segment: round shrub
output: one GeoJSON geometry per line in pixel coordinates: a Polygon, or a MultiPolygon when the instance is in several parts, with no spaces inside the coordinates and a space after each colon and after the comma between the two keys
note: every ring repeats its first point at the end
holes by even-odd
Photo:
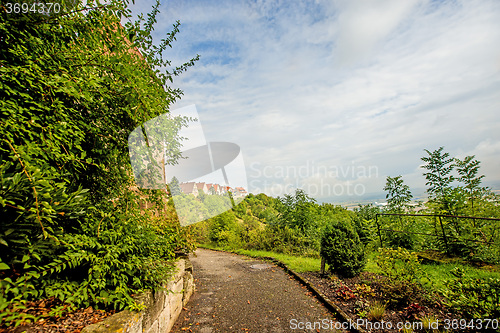
{"type": "Polygon", "coordinates": [[[350,221],[343,220],[333,221],[326,225],[321,241],[321,256],[325,258],[326,263],[330,266],[330,270],[339,275],[346,277],[352,277],[358,275],[366,264],[366,257],[363,245],[357,233],[354,229],[350,221]]]}

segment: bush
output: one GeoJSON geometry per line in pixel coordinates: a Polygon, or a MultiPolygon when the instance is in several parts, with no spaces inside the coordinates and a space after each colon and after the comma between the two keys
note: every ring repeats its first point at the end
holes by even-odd
{"type": "Polygon", "coordinates": [[[387,234],[387,238],[386,240],[388,243],[390,247],[398,248],[402,248],[410,250],[414,248],[414,242],[413,238],[410,234],[399,232],[391,232],[387,234]]]}
{"type": "Polygon", "coordinates": [[[381,281],[390,302],[395,305],[408,304],[422,293],[421,283],[425,275],[421,267],[417,254],[409,251],[403,248],[391,249],[393,248],[381,248],[375,260],[376,263],[387,278],[381,281]]]}
{"type": "Polygon", "coordinates": [[[236,221],[236,217],[232,211],[228,211],[216,216],[211,219],[209,238],[212,243],[219,246],[231,245],[231,241],[234,241],[236,236],[239,234],[239,226],[236,221]]]}
{"type": "Polygon", "coordinates": [[[463,269],[455,268],[451,273],[456,277],[446,283],[447,289],[443,292],[448,301],[447,305],[451,307],[462,315],[471,318],[500,318],[500,279],[496,278],[475,278],[467,277],[463,269]]]}
{"type": "Polygon", "coordinates": [[[366,255],[362,244],[357,233],[350,222],[346,220],[339,220],[326,225],[321,241],[321,248],[320,253],[333,272],[346,277],[350,277],[358,275],[364,267],[366,263],[366,255]]]}

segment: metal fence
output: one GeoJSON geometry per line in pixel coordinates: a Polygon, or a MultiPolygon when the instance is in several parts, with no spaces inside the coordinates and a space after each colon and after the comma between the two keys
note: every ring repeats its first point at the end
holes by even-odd
{"type": "MultiPolygon", "coordinates": [[[[474,220],[481,220],[500,221],[500,218],[489,218],[483,217],[463,216],[454,215],[432,214],[412,214],[390,213],[377,213],[375,219],[378,234],[380,243],[380,247],[383,247],[382,231],[391,232],[396,232],[408,234],[424,235],[427,236],[438,237],[442,236],[446,249],[450,248],[449,247],[449,243],[457,240],[457,238],[446,234],[442,218],[449,218],[474,220]],[[436,230],[436,233],[427,233],[407,231],[398,230],[386,228],[381,228],[379,221],[379,216],[393,216],[416,217],[432,217],[437,218],[439,222],[439,226],[440,230],[436,230]],[[438,234],[440,231],[441,235],[438,234]]],[[[491,235],[490,240],[484,240],[461,238],[462,241],[468,241],[478,243],[482,243],[491,245],[495,244],[493,241],[493,237],[498,226],[496,226],[491,235]]]]}

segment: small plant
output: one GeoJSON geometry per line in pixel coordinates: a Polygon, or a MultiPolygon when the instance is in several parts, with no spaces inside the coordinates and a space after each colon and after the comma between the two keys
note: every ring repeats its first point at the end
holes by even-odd
{"type": "Polygon", "coordinates": [[[414,332],[412,328],[409,328],[403,327],[401,330],[402,333],[414,333],[414,332]]]}
{"type": "Polygon", "coordinates": [[[368,314],[369,302],[365,299],[360,298],[356,300],[354,304],[354,308],[355,312],[357,312],[359,317],[362,318],[367,318],[368,314]]]}
{"type": "Polygon", "coordinates": [[[426,331],[437,331],[438,329],[438,324],[437,326],[438,321],[436,317],[433,315],[427,315],[423,317],[422,318],[421,320],[423,328],[426,331]]]}
{"type": "Polygon", "coordinates": [[[374,297],[375,295],[375,293],[371,286],[363,283],[364,284],[359,285],[357,284],[355,285],[356,289],[356,293],[360,295],[360,297],[366,296],[370,296],[374,297]]]}
{"type": "Polygon", "coordinates": [[[341,298],[344,300],[349,300],[355,298],[356,296],[352,289],[351,289],[347,286],[343,284],[341,284],[339,288],[336,291],[337,297],[341,298]]]}
{"type": "Polygon", "coordinates": [[[370,306],[370,308],[368,314],[368,319],[373,320],[379,321],[384,316],[386,308],[386,305],[380,302],[376,301],[370,306]]]}
{"type": "Polygon", "coordinates": [[[358,312],[358,316],[361,318],[366,318],[367,316],[367,311],[365,310],[361,310],[363,311],[358,312]]]}
{"type": "Polygon", "coordinates": [[[417,318],[422,316],[424,314],[425,308],[421,306],[417,303],[413,303],[406,307],[403,312],[406,319],[413,320],[417,318]]]}

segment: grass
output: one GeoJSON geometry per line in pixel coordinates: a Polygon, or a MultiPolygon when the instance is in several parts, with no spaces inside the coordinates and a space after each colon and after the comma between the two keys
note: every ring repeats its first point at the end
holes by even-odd
{"type": "Polygon", "coordinates": [[[198,247],[219,250],[223,250],[235,253],[252,257],[272,257],[286,264],[289,268],[298,273],[316,271],[320,271],[321,263],[321,259],[316,258],[296,256],[273,252],[267,251],[251,250],[235,249],[231,249],[220,247],[216,247],[212,245],[203,244],[198,247]]]}
{"type": "Polygon", "coordinates": [[[368,319],[378,321],[383,318],[386,309],[386,305],[380,302],[376,301],[370,307],[368,315],[368,319]]]}
{"type": "Polygon", "coordinates": [[[434,324],[437,322],[437,318],[434,316],[423,316],[425,317],[421,318],[423,328],[427,331],[433,330],[431,331],[437,330],[437,327],[435,328],[432,327],[437,325],[434,324]]]}
{"type": "MultiPolygon", "coordinates": [[[[500,278],[500,272],[478,268],[459,262],[452,263],[430,264],[422,264],[421,267],[429,279],[433,289],[438,290],[445,287],[445,282],[455,277],[450,273],[454,268],[459,267],[465,270],[466,276],[469,276],[473,278],[500,278]]],[[[376,253],[375,251],[367,254],[367,263],[364,270],[371,273],[379,274],[383,273],[375,262],[376,253]]]]}
{"type": "MultiPolygon", "coordinates": [[[[272,257],[286,264],[291,269],[299,273],[306,272],[319,272],[321,265],[321,259],[308,257],[297,256],[267,251],[235,249],[230,249],[221,247],[217,247],[208,244],[198,245],[200,247],[219,250],[223,250],[252,257],[272,257]]],[[[453,278],[450,272],[456,267],[460,267],[464,269],[467,276],[474,278],[500,278],[500,272],[491,271],[474,267],[457,262],[453,263],[433,264],[421,264],[422,268],[430,280],[434,290],[438,290],[445,287],[445,282],[453,278]]],[[[367,263],[364,270],[372,273],[379,274],[383,273],[374,260],[377,252],[372,252],[367,255],[367,263]]]]}
{"type": "Polygon", "coordinates": [[[380,268],[375,262],[375,258],[377,254],[375,251],[374,251],[367,254],[367,263],[365,267],[364,271],[377,274],[381,274],[382,272],[380,268]]]}
{"type": "Polygon", "coordinates": [[[449,263],[445,264],[423,264],[422,267],[424,271],[428,276],[435,288],[435,289],[439,289],[443,288],[446,281],[453,278],[452,274],[450,273],[454,268],[459,267],[465,270],[466,276],[473,278],[500,278],[500,273],[483,269],[472,267],[471,266],[458,263],[449,263]]]}

